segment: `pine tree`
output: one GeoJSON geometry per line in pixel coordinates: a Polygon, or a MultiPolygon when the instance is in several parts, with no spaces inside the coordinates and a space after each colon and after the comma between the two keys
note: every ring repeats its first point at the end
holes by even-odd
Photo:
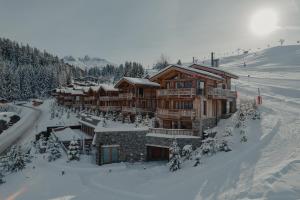
{"type": "Polygon", "coordinates": [[[14,172],[19,171],[25,168],[24,154],[22,153],[21,146],[18,146],[14,145],[14,147],[13,145],[7,155],[8,159],[8,171],[10,172],[14,172]]]}
{"type": "Polygon", "coordinates": [[[49,162],[54,161],[59,158],[61,157],[60,147],[59,144],[55,138],[51,135],[48,140],[47,147],[48,156],[48,160],[49,162]]]}
{"type": "Polygon", "coordinates": [[[185,145],[182,150],[182,155],[185,159],[186,160],[190,160],[192,157],[193,148],[192,145],[185,145]]]}
{"type": "Polygon", "coordinates": [[[73,139],[70,143],[68,149],[68,159],[71,160],[79,160],[80,158],[79,145],[77,141],[77,139],[76,141],[73,137],[73,139]]]}
{"type": "Polygon", "coordinates": [[[170,152],[169,158],[170,156],[169,165],[169,170],[173,172],[174,171],[175,171],[181,168],[181,164],[180,149],[177,143],[176,139],[175,138],[170,148],[169,149],[169,154],[170,152]]]}

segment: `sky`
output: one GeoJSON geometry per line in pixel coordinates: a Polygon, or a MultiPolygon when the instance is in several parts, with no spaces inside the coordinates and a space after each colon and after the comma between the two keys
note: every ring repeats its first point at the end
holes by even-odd
{"type": "Polygon", "coordinates": [[[216,52],[216,56],[220,57],[233,52],[238,48],[247,49],[265,48],[268,44],[272,46],[279,45],[278,40],[283,37],[287,44],[295,44],[300,38],[300,0],[150,0],[47,0],[0,0],[0,37],[4,37],[45,50],[61,57],[69,55],[80,57],[87,55],[94,57],[104,58],[114,63],[119,64],[127,61],[138,61],[147,67],[153,65],[159,58],[162,53],[169,58],[170,62],[177,62],[178,58],[183,62],[191,62],[193,56],[199,59],[207,58],[212,51],[216,52]],[[259,10],[265,8],[274,10],[278,16],[278,29],[267,35],[261,36],[255,35],[249,28],[252,16],[259,10]]]}

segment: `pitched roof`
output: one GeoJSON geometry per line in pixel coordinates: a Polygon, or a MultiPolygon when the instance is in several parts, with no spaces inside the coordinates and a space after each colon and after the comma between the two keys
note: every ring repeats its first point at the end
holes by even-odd
{"type": "Polygon", "coordinates": [[[118,81],[115,86],[116,87],[117,87],[124,81],[131,83],[131,84],[140,85],[148,86],[153,87],[160,87],[160,84],[159,84],[155,82],[150,81],[149,79],[143,78],[136,78],[128,77],[124,77],[118,81]]]}
{"type": "Polygon", "coordinates": [[[177,69],[178,69],[194,73],[210,77],[210,78],[218,80],[222,80],[224,79],[220,76],[216,74],[206,71],[198,69],[185,66],[179,65],[169,65],[169,66],[161,70],[156,74],[149,79],[152,80],[159,75],[163,73],[172,68],[177,69]]]}
{"type": "Polygon", "coordinates": [[[100,86],[103,90],[108,91],[120,91],[112,85],[106,84],[101,84],[101,86],[100,86]]]}
{"type": "MultiPolygon", "coordinates": [[[[188,65],[188,66],[192,68],[198,67],[202,68],[201,69],[201,70],[208,71],[212,73],[214,73],[215,70],[216,74],[223,74],[232,78],[233,78],[237,79],[238,77],[238,76],[234,74],[219,68],[209,66],[202,64],[194,64],[196,63],[188,65]]],[[[199,68],[195,68],[197,69],[199,68]]]]}

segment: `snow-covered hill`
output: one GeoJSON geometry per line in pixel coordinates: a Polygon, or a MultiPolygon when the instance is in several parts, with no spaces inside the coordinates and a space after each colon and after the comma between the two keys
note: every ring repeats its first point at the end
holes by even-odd
{"type": "Polygon", "coordinates": [[[76,67],[78,67],[84,70],[94,67],[98,67],[100,68],[106,66],[107,64],[114,65],[115,65],[114,63],[110,62],[105,59],[94,57],[92,58],[87,55],[82,58],[75,58],[71,56],[67,56],[63,58],[64,62],[65,62],[76,67]]]}

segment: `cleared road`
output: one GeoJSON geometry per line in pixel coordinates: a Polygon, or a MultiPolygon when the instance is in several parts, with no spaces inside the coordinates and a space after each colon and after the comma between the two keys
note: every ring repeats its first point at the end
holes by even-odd
{"type": "Polygon", "coordinates": [[[0,154],[1,154],[9,147],[15,143],[16,143],[27,136],[34,131],[34,128],[36,123],[39,119],[41,115],[42,111],[36,108],[34,108],[27,106],[22,106],[31,110],[28,110],[26,114],[15,124],[11,127],[3,132],[0,136],[0,154]]]}

